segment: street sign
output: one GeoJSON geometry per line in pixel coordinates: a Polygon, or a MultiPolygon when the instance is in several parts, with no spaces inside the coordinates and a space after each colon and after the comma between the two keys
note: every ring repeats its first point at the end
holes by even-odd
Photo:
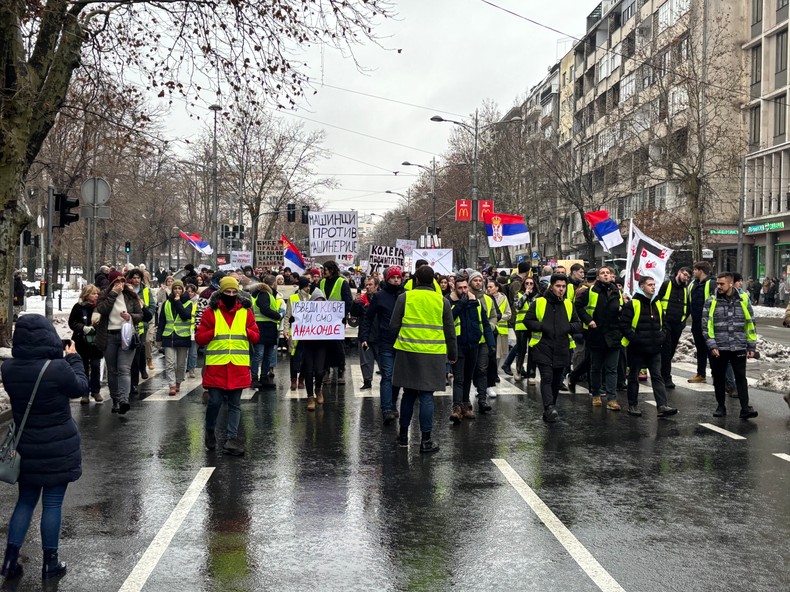
{"type": "Polygon", "coordinates": [[[494,214],[494,204],[493,200],[478,200],[478,220],[484,222],[484,214],[494,214]]]}
{"type": "Polygon", "coordinates": [[[95,207],[91,205],[84,205],[80,207],[80,216],[86,219],[93,218],[95,213],[95,217],[98,219],[111,219],[111,206],[99,206],[95,207]]]}
{"type": "MultiPolygon", "coordinates": [[[[111,189],[109,183],[104,179],[100,177],[91,177],[84,181],[81,186],[80,193],[83,204],[93,205],[94,203],[100,205],[106,204],[111,195],[111,189]]],[[[96,216],[100,218],[103,216],[96,216]]]]}

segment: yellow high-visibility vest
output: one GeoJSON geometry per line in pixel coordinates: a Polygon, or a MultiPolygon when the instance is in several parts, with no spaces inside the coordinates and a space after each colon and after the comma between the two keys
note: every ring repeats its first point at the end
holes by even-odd
{"type": "MultiPolygon", "coordinates": [[[[144,307],[146,308],[150,305],[150,301],[151,297],[149,288],[144,285],[141,293],[144,301],[144,307]]],[[[145,325],[141,320],[137,325],[138,334],[142,336],[145,331],[145,325]]]]}
{"type": "Polygon", "coordinates": [[[328,295],[325,290],[326,279],[322,279],[319,283],[319,287],[329,301],[341,301],[342,299],[341,295],[342,291],[342,284],[346,281],[344,277],[340,276],[339,275],[333,286],[332,293],[328,295]]]}
{"type": "MultiPolygon", "coordinates": [[[[497,324],[497,330],[498,334],[503,335],[508,335],[508,321],[502,320],[500,319],[497,324]]],[[[498,308],[499,308],[502,317],[504,317],[507,306],[507,298],[503,298],[501,303],[498,308]]]]}
{"type": "MultiPolygon", "coordinates": [[[[740,293],[739,301],[743,311],[745,320],[744,325],[744,329],[747,342],[757,342],[757,336],[753,318],[749,312],[749,297],[747,293],[740,293]]],[[[709,312],[707,328],[708,338],[715,339],[714,311],[716,307],[717,299],[715,296],[711,301],[709,312]]]]}
{"type": "MultiPolygon", "coordinates": [[[[403,286],[405,291],[410,291],[413,289],[413,285],[414,281],[411,277],[403,286]]],[[[442,295],[442,291],[440,286],[438,282],[434,278],[433,283],[434,289],[438,294],[442,295]]]]}
{"type": "MultiPolygon", "coordinates": [[[[634,316],[631,323],[632,329],[636,330],[636,329],[641,312],[641,301],[635,298],[631,300],[634,312],[634,316]]],[[[663,317],[664,311],[661,304],[657,302],[657,307],[659,318],[659,322],[660,328],[663,327],[663,317]]],[[[630,341],[624,336],[621,340],[621,344],[626,347],[629,345],[630,341]]]]}
{"type": "MultiPolygon", "coordinates": [[[[542,322],[545,314],[546,306],[547,301],[545,297],[540,297],[535,300],[537,321],[542,322]]],[[[571,301],[565,298],[563,301],[565,307],[569,322],[571,321],[573,313],[573,305],[571,301]]],[[[542,337],[542,332],[533,332],[529,343],[529,347],[533,347],[538,344],[542,337]]],[[[569,345],[570,349],[574,349],[576,346],[575,342],[569,334],[569,345]]]]}
{"type": "Polygon", "coordinates": [[[205,365],[224,365],[231,363],[237,366],[250,366],[250,346],[246,328],[247,320],[247,309],[241,308],[236,311],[232,325],[229,327],[222,313],[218,308],[214,310],[215,323],[214,336],[206,348],[205,365]]]}
{"type": "Polygon", "coordinates": [[[180,317],[176,317],[173,310],[172,302],[168,299],[165,303],[165,313],[166,323],[162,335],[166,337],[171,335],[175,332],[178,337],[190,337],[194,326],[194,303],[190,301],[183,303],[184,308],[190,312],[190,320],[184,320],[180,317]]]}
{"type": "MultiPolygon", "coordinates": [[[[586,312],[591,317],[593,316],[597,303],[599,293],[597,291],[593,291],[591,286],[588,290],[588,302],[585,308],[586,312]]],[[[619,292],[619,302],[621,308],[624,303],[622,292],[619,292]]],[[[583,328],[587,330],[588,325],[585,323],[583,323],[583,328]]]]}
{"type": "MultiPolygon", "coordinates": [[[[521,307],[516,313],[516,324],[514,328],[517,331],[526,331],[527,327],[524,323],[524,319],[527,315],[529,308],[532,303],[531,301],[525,299],[521,307]]],[[[523,296],[523,295],[520,291],[517,300],[523,296]]]]}
{"type": "MultiPolygon", "coordinates": [[[[260,311],[257,300],[265,292],[259,292],[254,296],[252,297],[253,311],[256,322],[267,322],[278,323],[279,321],[265,316],[260,311]]],[[[271,293],[266,293],[269,299],[269,306],[271,310],[279,310],[279,307],[277,307],[276,300],[271,293]]]]}
{"type": "MultiPolygon", "coordinates": [[[[665,293],[660,302],[664,313],[666,313],[669,303],[669,301],[673,284],[671,280],[669,280],[665,293]]],[[[689,302],[689,297],[690,291],[683,289],[683,313],[681,318],[681,322],[684,322],[687,318],[689,302]]],[[[706,292],[709,292],[709,283],[706,287],[706,292]]],[[[706,295],[706,301],[709,296],[706,295]]]]}
{"type": "Polygon", "coordinates": [[[402,324],[393,348],[402,351],[429,354],[447,354],[447,348],[442,321],[443,317],[444,299],[434,291],[422,290],[413,290],[405,293],[405,306],[402,324]]]}

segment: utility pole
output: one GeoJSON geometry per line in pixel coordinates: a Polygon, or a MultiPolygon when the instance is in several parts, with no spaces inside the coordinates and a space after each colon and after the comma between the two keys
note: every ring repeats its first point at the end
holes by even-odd
{"type": "Polygon", "coordinates": [[[218,186],[217,188],[218,179],[217,144],[217,113],[223,108],[217,104],[212,104],[209,108],[214,113],[213,138],[212,161],[212,186],[211,231],[211,245],[213,249],[213,256],[215,268],[219,249],[218,222],[219,213],[218,186]]]}

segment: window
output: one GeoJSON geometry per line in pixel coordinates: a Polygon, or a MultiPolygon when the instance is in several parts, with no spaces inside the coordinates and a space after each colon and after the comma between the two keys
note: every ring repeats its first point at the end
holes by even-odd
{"type": "Polygon", "coordinates": [[[622,44],[617,44],[612,50],[610,62],[610,73],[614,73],[621,66],[622,60],[622,44]]]}
{"type": "Polygon", "coordinates": [[[763,0],[752,0],[752,17],[751,24],[754,25],[758,23],[762,22],[762,18],[763,0]]]}
{"type": "Polygon", "coordinates": [[[787,6],[790,2],[790,0],[777,0],[777,11],[787,6]]]}
{"type": "Polygon", "coordinates": [[[787,112],[786,95],[784,94],[774,99],[774,137],[783,137],[786,133],[786,116],[787,112]]]}
{"type": "Polygon", "coordinates": [[[634,73],[632,73],[622,78],[620,88],[620,102],[621,104],[629,98],[635,94],[636,86],[636,81],[634,73]]]}
{"type": "Polygon", "coordinates": [[[676,19],[687,12],[690,7],[690,0],[672,0],[674,14],[676,19]]]}
{"type": "Polygon", "coordinates": [[[750,109],[749,116],[749,141],[750,145],[757,146],[760,142],[760,128],[761,124],[760,117],[760,107],[754,107],[750,109]]]}
{"type": "Polygon", "coordinates": [[[756,84],[761,82],[762,72],[762,46],[760,45],[751,49],[751,84],[756,84]]]}
{"type": "Polygon", "coordinates": [[[671,0],[667,0],[658,10],[658,22],[657,33],[659,34],[668,28],[672,23],[671,0]]]}
{"type": "Polygon", "coordinates": [[[688,107],[688,92],[686,88],[682,87],[674,87],[669,92],[669,113],[670,117],[674,117],[678,113],[684,110],[688,107]]]}
{"type": "Polygon", "coordinates": [[[787,29],[776,35],[776,68],[775,72],[778,73],[783,72],[787,70],[788,52],[787,38],[788,34],[787,29]]]}
{"type": "MultiPolygon", "coordinates": [[[[636,0],[625,0],[622,10],[622,22],[624,23],[632,17],[634,16],[635,12],[636,4],[636,0]]],[[[785,0],[786,4],[790,0],[785,0]]]]}

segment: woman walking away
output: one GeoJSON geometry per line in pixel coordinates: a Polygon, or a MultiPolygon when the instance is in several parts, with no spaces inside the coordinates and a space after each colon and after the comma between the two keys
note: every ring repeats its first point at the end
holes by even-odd
{"type": "Polygon", "coordinates": [[[82,397],[88,390],[88,382],[81,360],[72,341],[65,349],[65,359],[61,340],[50,321],[39,315],[24,315],[18,320],[13,336],[12,359],[5,361],[0,369],[4,386],[10,397],[15,426],[20,426],[28,405],[32,403],[17,449],[22,460],[18,482],[19,496],[9,523],[7,545],[0,574],[9,579],[21,576],[23,571],[18,562],[19,552],[31,522],[33,513],[43,493],[42,510],[40,526],[43,551],[42,579],[46,580],[66,574],[66,565],[58,560],[62,504],[68,483],[78,480],[82,473],[79,431],[71,416],[69,399],[82,397]],[[40,383],[32,402],[31,397],[40,375],[40,383]]]}
{"type": "Polygon", "coordinates": [[[180,384],[184,381],[186,370],[187,356],[192,343],[192,338],[195,304],[189,298],[184,295],[184,285],[179,279],[172,282],[170,293],[161,309],[157,323],[156,343],[160,346],[164,345],[165,359],[165,377],[169,385],[169,396],[175,396],[180,390],[180,384]]]}
{"type": "Polygon", "coordinates": [[[95,346],[103,351],[107,370],[109,390],[113,403],[112,412],[123,415],[130,409],[129,396],[131,388],[131,368],[136,352],[135,348],[122,349],[121,329],[123,324],[130,321],[134,329],[144,317],[138,296],[126,283],[124,276],[115,270],[109,273],[110,283],[100,295],[96,308],[100,316],[96,334],[95,346]]]}
{"type": "MultiPolygon", "coordinates": [[[[87,284],[83,289],[77,302],[72,309],[68,321],[69,328],[74,332],[72,338],[75,344],[76,350],[82,359],[86,376],[88,377],[90,393],[96,403],[103,403],[103,398],[101,394],[100,371],[102,351],[94,345],[96,330],[92,323],[92,319],[99,296],[99,290],[94,284],[87,284]]],[[[89,404],[90,398],[87,394],[81,398],[81,404],[89,404]]]]}
{"type": "MultiPolygon", "coordinates": [[[[307,411],[314,411],[317,404],[322,406],[324,402],[323,383],[329,349],[328,342],[323,340],[308,340],[300,339],[297,347],[302,349],[302,367],[301,371],[305,381],[307,397],[307,411]]],[[[314,289],[310,298],[311,301],[326,301],[325,294],[319,289],[314,289]]]]}

